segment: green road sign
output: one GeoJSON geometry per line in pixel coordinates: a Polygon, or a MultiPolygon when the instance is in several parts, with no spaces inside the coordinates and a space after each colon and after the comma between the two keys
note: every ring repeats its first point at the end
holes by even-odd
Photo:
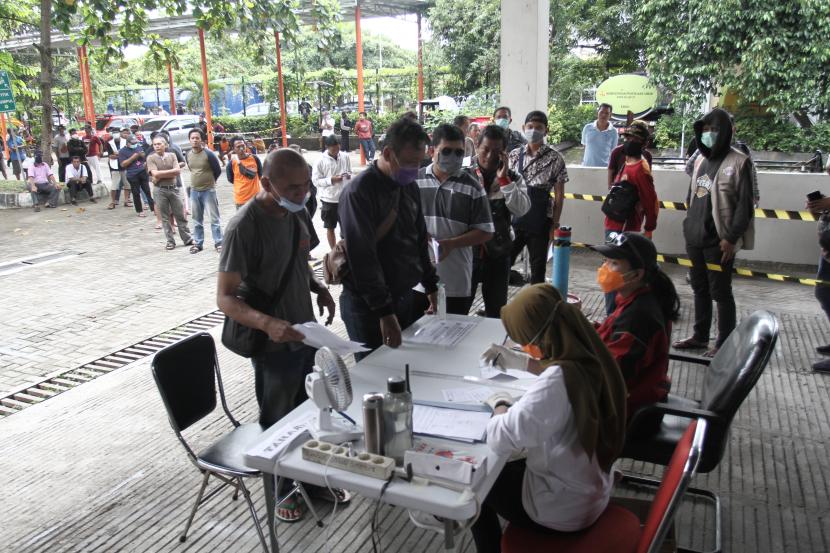
{"type": "Polygon", "coordinates": [[[0,112],[11,112],[16,111],[16,105],[10,83],[9,74],[5,71],[0,71],[0,112]]]}

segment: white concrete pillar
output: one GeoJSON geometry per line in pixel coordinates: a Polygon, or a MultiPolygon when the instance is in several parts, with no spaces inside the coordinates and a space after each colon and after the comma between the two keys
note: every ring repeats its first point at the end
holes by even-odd
{"type": "Polygon", "coordinates": [[[538,109],[547,112],[548,104],[549,36],[549,0],[501,0],[501,47],[500,74],[501,104],[511,107],[513,118],[512,128],[519,129],[529,111],[538,109]]]}

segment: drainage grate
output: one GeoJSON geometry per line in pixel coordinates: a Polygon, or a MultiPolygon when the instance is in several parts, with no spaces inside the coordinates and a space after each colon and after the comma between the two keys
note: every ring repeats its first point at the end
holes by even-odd
{"type": "Polygon", "coordinates": [[[192,320],[174,328],[105,356],[79,367],[56,374],[38,383],[0,398],[0,417],[11,415],[29,406],[59,394],[67,390],[155,353],[166,346],[176,342],[194,333],[208,330],[224,321],[224,315],[217,310],[192,320]]]}
{"type": "Polygon", "coordinates": [[[45,265],[78,256],[85,252],[69,251],[61,251],[59,252],[51,252],[40,254],[6,262],[0,263],[0,276],[8,275],[19,272],[37,265],[45,265]]]}

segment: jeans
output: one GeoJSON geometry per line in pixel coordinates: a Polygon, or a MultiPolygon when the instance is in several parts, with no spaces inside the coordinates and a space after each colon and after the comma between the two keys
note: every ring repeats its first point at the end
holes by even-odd
{"type": "Polygon", "coordinates": [[[479,283],[481,283],[482,295],[484,301],[486,317],[491,318],[500,318],[500,308],[507,304],[509,274],[510,270],[510,257],[506,256],[496,259],[492,259],[486,256],[482,258],[474,257],[471,294],[474,298],[479,283]]]}
{"type": "Polygon", "coordinates": [[[47,182],[48,183],[36,183],[36,192],[31,192],[32,201],[34,206],[41,204],[45,204],[53,207],[57,207],[59,196],[59,191],[57,187],[52,184],[47,182]]]}
{"type": "Polygon", "coordinates": [[[716,301],[718,317],[718,334],[715,346],[719,348],[736,326],[736,307],[731,285],[734,258],[725,264],[721,263],[721,251],[719,245],[704,248],[692,247],[687,245],[686,250],[692,265],[690,272],[691,285],[694,293],[695,319],[694,324],[694,339],[701,342],[708,343],[712,319],[712,301],[716,301]],[[722,265],[723,271],[711,271],[706,268],[706,263],[722,265]]]}
{"type": "Polygon", "coordinates": [[[507,462],[481,506],[480,516],[472,526],[471,530],[476,547],[477,553],[500,553],[501,527],[498,517],[502,517],[512,525],[544,534],[555,534],[559,532],[543,526],[532,520],[525,510],[522,501],[523,478],[526,468],[525,460],[507,462]]]}
{"type": "Polygon", "coordinates": [[[59,157],[58,160],[58,182],[66,182],[65,178],[66,168],[71,162],[71,159],[68,157],[63,158],[59,157]]]}
{"type": "Polygon", "coordinates": [[[528,249],[531,272],[530,284],[544,283],[547,265],[547,255],[550,242],[549,235],[549,228],[541,232],[531,232],[520,227],[514,227],[515,235],[511,257],[511,266],[514,264],[516,259],[526,244],[528,249]]]}
{"type": "Polygon", "coordinates": [[[202,191],[192,189],[190,193],[192,219],[194,223],[193,238],[196,246],[202,249],[204,241],[204,226],[203,222],[205,210],[209,218],[211,230],[214,246],[219,247],[222,243],[222,233],[220,219],[218,202],[215,189],[204,190],[202,191]]]}
{"type": "MultiPolygon", "coordinates": [[[[815,287],[815,296],[829,320],[830,318],[830,284],[827,285],[819,284],[815,287]]],[[[830,282],[830,264],[823,256],[819,258],[818,271],[816,279],[819,280],[830,282]]]]}
{"type": "Polygon", "coordinates": [[[171,213],[176,222],[182,242],[186,245],[190,244],[192,240],[184,214],[184,208],[176,187],[168,187],[155,186],[156,203],[157,203],[166,239],[168,243],[175,243],[175,238],[171,222],[171,213]]]}
{"type": "Polygon", "coordinates": [[[359,141],[361,146],[368,161],[373,161],[375,154],[375,146],[374,141],[371,137],[367,139],[360,139],[359,141]]]}
{"type": "MultiPolygon", "coordinates": [[[[615,299],[618,292],[614,291],[613,292],[605,293],[604,296],[605,301],[606,315],[611,315],[615,311],[616,307],[615,299]]],[[[605,239],[607,243],[612,233],[616,233],[616,231],[605,229],[605,239]]]]}
{"type": "Polygon", "coordinates": [[[129,182],[133,198],[133,203],[135,211],[140,214],[143,210],[142,197],[142,193],[144,193],[150,211],[153,212],[155,207],[155,203],[152,197],[149,186],[149,175],[143,170],[141,173],[127,178],[129,182]]]}
{"type": "Polygon", "coordinates": [[[281,419],[307,399],[304,384],[306,375],[313,369],[315,349],[307,346],[302,346],[299,350],[265,352],[256,356],[251,359],[255,374],[255,392],[260,411],[259,422],[264,428],[268,428],[281,419]]]}
{"type": "MultiPolygon", "coordinates": [[[[363,298],[344,285],[340,298],[341,317],[344,322],[350,339],[354,341],[363,343],[373,351],[382,345],[383,340],[380,328],[380,318],[369,307],[363,298]]],[[[414,313],[413,304],[413,291],[409,290],[402,295],[393,299],[395,306],[395,311],[401,331],[411,325],[419,316],[414,313]]],[[[371,352],[354,353],[355,360],[359,361],[371,352]]]]}

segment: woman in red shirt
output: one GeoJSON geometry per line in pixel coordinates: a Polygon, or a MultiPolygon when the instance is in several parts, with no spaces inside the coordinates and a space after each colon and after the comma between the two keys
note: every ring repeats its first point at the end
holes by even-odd
{"type": "MultiPolygon", "coordinates": [[[[640,232],[644,227],[644,235],[650,239],[656,227],[659,207],[650,166],[643,156],[643,145],[636,141],[628,141],[622,146],[625,154],[625,164],[618,177],[617,181],[627,181],[636,187],[639,199],[632,213],[626,221],[617,221],[606,216],[604,225],[606,241],[612,233],[631,232],[640,232]]],[[[615,294],[605,294],[606,313],[610,315],[614,311],[615,305],[615,294]]]]}

